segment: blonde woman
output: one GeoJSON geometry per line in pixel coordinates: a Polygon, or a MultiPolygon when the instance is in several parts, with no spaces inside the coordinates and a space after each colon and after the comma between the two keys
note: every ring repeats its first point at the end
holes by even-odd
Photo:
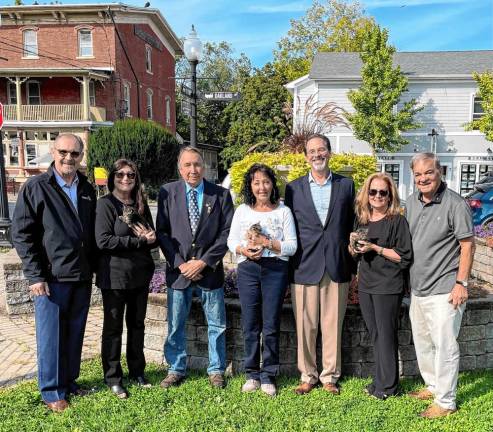
{"type": "Polygon", "coordinates": [[[349,253],[360,260],[358,284],[360,307],[374,348],[375,368],[372,382],[365,391],[370,395],[383,400],[397,393],[399,379],[397,330],[400,306],[407,279],[406,273],[412,259],[412,244],[408,225],[400,210],[398,193],[393,180],[387,173],[374,173],[367,178],[355,201],[356,222],[354,232],[350,234],[349,253]]]}

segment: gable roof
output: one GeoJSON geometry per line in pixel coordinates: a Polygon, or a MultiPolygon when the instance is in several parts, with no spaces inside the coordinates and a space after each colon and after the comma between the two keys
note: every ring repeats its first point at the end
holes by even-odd
{"type": "MultiPolygon", "coordinates": [[[[394,64],[400,66],[402,72],[410,78],[414,77],[421,78],[471,77],[473,72],[483,73],[487,70],[493,70],[493,50],[476,51],[445,51],[423,52],[398,52],[394,54],[394,64]]],[[[362,63],[358,53],[322,52],[315,55],[309,75],[310,79],[335,79],[360,78],[360,71],[362,63]]]]}

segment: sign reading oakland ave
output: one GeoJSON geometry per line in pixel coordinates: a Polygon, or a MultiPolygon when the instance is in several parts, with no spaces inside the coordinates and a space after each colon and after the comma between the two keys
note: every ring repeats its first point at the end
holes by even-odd
{"type": "Polygon", "coordinates": [[[240,99],[242,95],[238,92],[207,92],[209,93],[204,93],[202,97],[204,100],[215,101],[236,101],[240,99]]]}

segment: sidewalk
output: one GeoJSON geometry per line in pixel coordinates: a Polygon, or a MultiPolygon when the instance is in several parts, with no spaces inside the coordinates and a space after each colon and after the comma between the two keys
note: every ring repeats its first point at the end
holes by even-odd
{"type": "MultiPolygon", "coordinates": [[[[35,377],[37,372],[36,367],[36,342],[34,320],[34,314],[25,315],[9,316],[0,314],[0,387],[11,385],[21,380],[35,377]]],[[[101,335],[103,319],[103,312],[101,306],[95,306],[90,309],[86,327],[82,358],[87,359],[92,358],[100,354],[101,335]]]]}

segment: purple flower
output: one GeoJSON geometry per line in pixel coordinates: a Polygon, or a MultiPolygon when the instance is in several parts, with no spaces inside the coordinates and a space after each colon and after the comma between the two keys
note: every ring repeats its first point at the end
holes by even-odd
{"type": "Polygon", "coordinates": [[[166,290],[166,277],[164,268],[156,268],[156,269],[151,280],[149,288],[149,292],[154,293],[164,293],[166,290]]]}
{"type": "Polygon", "coordinates": [[[474,235],[480,238],[484,238],[493,237],[493,223],[490,223],[485,226],[479,225],[474,228],[474,235]]]}

